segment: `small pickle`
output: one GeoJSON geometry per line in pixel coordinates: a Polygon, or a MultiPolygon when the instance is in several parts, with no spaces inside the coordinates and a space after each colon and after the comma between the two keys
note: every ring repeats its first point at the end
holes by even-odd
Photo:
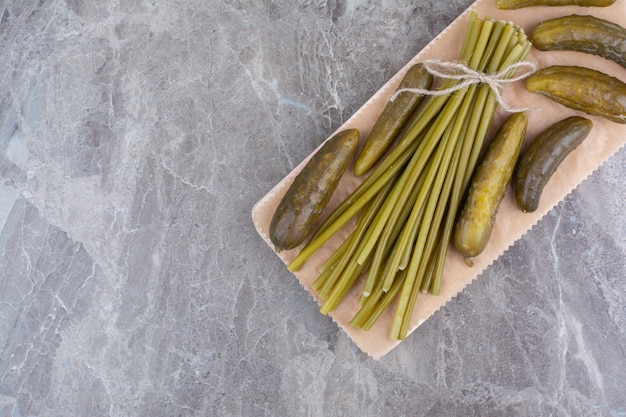
{"type": "Polygon", "coordinates": [[[469,266],[473,265],[472,257],[479,255],[485,248],[490,238],[498,210],[512,176],[520,151],[526,135],[527,119],[525,113],[513,113],[503,124],[489,146],[472,180],[467,198],[455,227],[453,241],[456,248],[463,256],[465,261],[469,266]]]}
{"type": "MultiPolygon", "coordinates": [[[[389,148],[405,123],[423,99],[422,95],[410,92],[403,92],[393,101],[388,102],[372,128],[355,162],[353,170],[356,177],[361,176],[368,172],[380,159],[389,148]]],[[[429,89],[432,84],[433,76],[427,72],[422,64],[418,63],[408,70],[396,91],[407,88],[429,89]]]]}
{"type": "Polygon", "coordinates": [[[570,15],[547,20],[540,23],[534,28],[530,36],[533,46],[542,51],[551,51],[560,50],[581,52],[595,55],[612,60],[626,68],[626,29],[615,23],[589,15],[570,15]]]}
{"type": "Polygon", "coordinates": [[[296,177],[277,207],[272,219],[269,230],[270,238],[277,251],[294,248],[303,242],[312,231],[316,222],[326,207],[341,178],[348,166],[352,161],[358,145],[360,133],[357,129],[347,129],[336,134],[330,139],[311,157],[302,170],[296,177]]]}
{"type": "Polygon", "coordinates": [[[588,114],[603,117],[617,123],[626,123],[626,84],[620,80],[599,71],[577,66],[561,66],[555,65],[538,70],[526,78],[525,85],[528,91],[541,94],[571,109],[582,111],[588,114]]]}
{"type": "Polygon", "coordinates": [[[589,7],[606,7],[614,4],[616,0],[496,0],[496,8],[504,10],[517,9],[536,6],[567,6],[571,5],[589,7]]]}
{"type": "Polygon", "coordinates": [[[593,126],[592,120],[577,116],[571,116],[552,125],[537,136],[522,154],[516,170],[514,179],[516,203],[522,212],[534,212],[538,207],[543,189],[558,167],[563,161],[589,134],[593,126]]]}

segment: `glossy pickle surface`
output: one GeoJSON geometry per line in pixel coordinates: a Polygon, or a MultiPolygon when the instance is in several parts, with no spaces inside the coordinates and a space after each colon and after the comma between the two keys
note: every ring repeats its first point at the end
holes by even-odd
{"type": "Polygon", "coordinates": [[[516,204],[523,212],[534,212],[538,207],[544,188],[559,166],[572,151],[582,143],[592,130],[593,124],[591,120],[578,116],[572,116],[555,123],[540,133],[523,152],[516,169],[514,181],[516,204]]]}
{"type": "Polygon", "coordinates": [[[280,202],[273,216],[269,230],[270,239],[278,251],[291,249],[301,244],[312,231],[316,222],[326,207],[342,176],[351,162],[357,149],[360,135],[358,129],[348,129],[338,133],[331,138],[314,154],[294,180],[280,202]]]}
{"type": "MultiPolygon", "coordinates": [[[[389,148],[400,131],[413,112],[419,105],[424,96],[408,91],[400,93],[396,99],[387,103],[368,135],[355,161],[353,170],[355,176],[361,176],[368,172],[380,159],[389,148]]],[[[415,88],[420,89],[429,89],[433,81],[433,76],[427,72],[422,64],[418,63],[409,69],[396,90],[415,88]]]]}
{"type": "Polygon", "coordinates": [[[471,266],[471,258],[480,254],[486,246],[490,238],[498,210],[512,176],[523,143],[526,136],[527,118],[525,113],[521,112],[513,114],[507,118],[498,131],[488,148],[473,177],[468,194],[459,218],[455,226],[453,239],[455,247],[464,256],[466,263],[471,266]]]}
{"type": "Polygon", "coordinates": [[[575,66],[555,65],[538,70],[525,79],[525,86],[528,91],[544,95],[554,101],[572,109],[582,111],[588,114],[602,117],[617,123],[626,123],[626,84],[619,79],[599,71],[583,67],[575,66]]]}
{"type": "Polygon", "coordinates": [[[626,68],[626,29],[615,23],[590,15],[574,15],[562,16],[544,21],[535,26],[530,35],[530,39],[534,47],[542,51],[566,50],[586,53],[595,55],[612,60],[626,68]]]}

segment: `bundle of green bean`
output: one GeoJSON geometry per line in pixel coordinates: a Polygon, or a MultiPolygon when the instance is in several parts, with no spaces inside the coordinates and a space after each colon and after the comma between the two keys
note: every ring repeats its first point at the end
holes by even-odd
{"type": "MultiPolygon", "coordinates": [[[[410,120],[397,144],[353,193],[336,208],[322,224],[303,249],[287,267],[292,271],[298,270],[310,256],[358,214],[355,229],[321,267],[319,276],[312,285],[323,301],[321,312],[327,314],[340,303],[362,274],[366,276],[359,302],[360,308],[350,325],[367,330],[393,301],[399,297],[390,335],[391,339],[405,339],[408,332],[410,320],[418,293],[423,291],[438,295],[450,237],[462,196],[469,183],[486,135],[498,105],[495,92],[485,84],[473,84],[451,93],[428,97],[410,120]]],[[[522,29],[508,22],[487,18],[481,21],[475,12],[470,15],[469,24],[459,60],[471,69],[492,74],[503,71],[526,57],[531,45],[522,29]]],[[[447,78],[441,83],[440,90],[448,89],[460,81],[447,78]]],[[[507,72],[507,78],[514,75],[514,69],[507,72]]]]}

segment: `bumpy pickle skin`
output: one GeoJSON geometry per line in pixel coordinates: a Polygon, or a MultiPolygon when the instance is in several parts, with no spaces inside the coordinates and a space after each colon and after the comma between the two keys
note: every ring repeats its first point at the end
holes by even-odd
{"type": "Polygon", "coordinates": [[[616,0],[496,0],[496,8],[503,10],[508,10],[539,6],[552,6],[556,7],[573,5],[587,7],[606,7],[614,4],[616,0]]]}
{"type": "MultiPolygon", "coordinates": [[[[424,96],[411,92],[403,92],[393,101],[388,102],[369,133],[358,155],[353,168],[354,175],[358,177],[364,175],[376,164],[392,144],[401,129],[422,100],[424,96]]],[[[403,78],[396,91],[400,89],[410,88],[429,89],[433,81],[433,76],[427,72],[422,64],[418,63],[410,68],[403,78]]]]}
{"type": "Polygon", "coordinates": [[[528,91],[543,95],[564,106],[593,115],[605,118],[614,122],[622,124],[626,123],[626,84],[620,80],[605,73],[587,68],[575,66],[562,66],[557,65],[540,69],[525,79],[525,86],[528,91]]]}
{"type": "Polygon", "coordinates": [[[578,15],[574,14],[547,20],[538,24],[531,32],[530,39],[534,47],[542,51],[574,51],[597,55],[615,62],[626,67],[626,29],[615,23],[589,15],[578,15]]]}
{"type": "Polygon", "coordinates": [[[485,248],[490,238],[498,210],[510,181],[526,135],[527,118],[525,113],[514,113],[506,119],[490,144],[472,179],[468,195],[454,230],[453,242],[456,248],[463,256],[465,261],[469,266],[473,265],[472,257],[478,256],[485,248]]]}
{"type": "Polygon", "coordinates": [[[340,180],[353,158],[358,146],[360,133],[357,129],[347,129],[336,134],[330,139],[314,154],[294,180],[280,202],[273,216],[269,230],[270,239],[278,251],[293,249],[302,243],[312,231],[317,221],[327,205],[340,180]]]}
{"type": "Polygon", "coordinates": [[[578,116],[572,116],[555,123],[539,134],[524,151],[521,156],[514,175],[515,197],[517,206],[524,212],[533,212],[538,208],[543,190],[550,179],[559,166],[572,151],[582,143],[592,130],[593,124],[591,120],[578,116]]]}

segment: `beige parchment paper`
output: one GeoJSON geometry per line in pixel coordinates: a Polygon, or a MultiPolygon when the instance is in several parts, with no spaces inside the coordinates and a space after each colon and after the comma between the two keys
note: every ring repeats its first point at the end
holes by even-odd
{"type": "MultiPolygon", "coordinates": [[[[528,113],[527,143],[550,124],[569,116],[577,114],[592,119],[594,126],[590,135],[562,164],[545,188],[538,211],[524,214],[516,207],[510,186],[501,205],[489,244],[482,254],[474,259],[475,265],[470,268],[465,265],[459,253],[451,246],[447,257],[440,295],[420,294],[413,313],[410,332],[411,334],[425,321],[460,292],[590,174],[626,143],[626,125],[618,124],[569,109],[536,94],[526,92],[522,82],[506,86],[503,98],[514,107],[529,107],[539,109],[528,113]]],[[[594,8],[572,6],[560,7],[538,7],[507,11],[497,10],[494,0],[478,0],[465,11],[411,60],[338,129],[356,128],[361,131],[362,138],[366,137],[376,119],[410,66],[426,59],[457,60],[464,37],[470,12],[476,10],[479,18],[490,17],[512,21],[529,33],[536,24],[547,19],[570,14],[589,14],[626,26],[626,1],[619,1],[610,7],[594,8]]],[[[389,352],[401,342],[388,337],[395,307],[391,305],[370,331],[365,332],[348,325],[358,308],[357,301],[362,279],[337,309],[329,314],[362,351],[377,360],[389,352]]],[[[573,52],[543,52],[533,49],[527,59],[540,67],[552,65],[578,65],[602,71],[626,82],[626,69],[613,62],[600,57],[573,52]]],[[[255,228],[273,251],[268,234],[269,225],[275,209],[288,187],[314,152],[255,204],[252,211],[252,217],[255,228]]],[[[318,274],[318,267],[347,236],[351,225],[348,225],[312,256],[295,275],[305,289],[320,303],[310,285],[318,274]]],[[[352,176],[350,167],[330,201],[324,217],[363,180],[352,176]]],[[[501,110],[497,111],[488,141],[507,115],[501,110]]],[[[276,253],[286,265],[301,248],[276,253]]],[[[418,333],[408,337],[419,337],[418,333]]]]}

